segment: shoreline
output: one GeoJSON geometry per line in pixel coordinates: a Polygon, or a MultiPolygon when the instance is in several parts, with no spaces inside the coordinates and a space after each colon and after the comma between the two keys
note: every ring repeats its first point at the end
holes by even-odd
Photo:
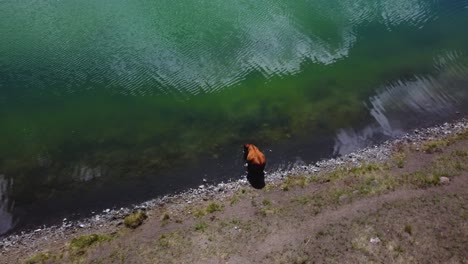
{"type": "MultiPolygon", "coordinates": [[[[46,226],[28,231],[19,231],[0,239],[0,254],[2,255],[14,250],[20,250],[27,248],[34,250],[43,243],[57,240],[68,239],[72,236],[82,233],[96,232],[100,230],[111,231],[121,225],[124,217],[137,210],[147,211],[150,216],[152,211],[164,207],[168,210],[178,211],[188,205],[213,199],[221,200],[231,196],[237,191],[243,188],[250,188],[249,182],[244,178],[226,183],[222,182],[216,185],[204,184],[195,189],[190,189],[178,194],[170,194],[128,207],[117,209],[106,209],[92,217],[75,221],[69,221],[65,218],[61,225],[46,226]]],[[[371,146],[340,157],[322,160],[308,165],[297,166],[289,170],[282,170],[266,174],[265,184],[278,185],[289,175],[307,174],[316,177],[320,173],[334,170],[339,167],[355,167],[366,163],[379,162],[385,161],[391,157],[393,149],[400,144],[411,144],[416,146],[425,141],[435,140],[453,135],[464,130],[468,129],[468,120],[464,117],[452,122],[425,128],[418,128],[395,139],[386,141],[378,145],[371,146]]]]}

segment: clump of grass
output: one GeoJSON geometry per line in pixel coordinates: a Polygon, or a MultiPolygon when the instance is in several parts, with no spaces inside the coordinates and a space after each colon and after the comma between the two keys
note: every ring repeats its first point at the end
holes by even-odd
{"type": "Polygon", "coordinates": [[[213,213],[217,211],[222,211],[224,208],[224,206],[220,204],[213,202],[211,203],[207,206],[206,211],[211,214],[212,213],[213,213]]]}
{"type": "Polygon", "coordinates": [[[193,214],[194,216],[198,218],[201,217],[205,216],[206,214],[206,210],[198,208],[197,210],[196,208],[193,214]]]}
{"type": "Polygon", "coordinates": [[[31,257],[27,260],[24,262],[27,264],[41,264],[46,263],[50,258],[51,260],[52,256],[49,252],[43,252],[36,254],[31,257]]]}
{"type": "Polygon", "coordinates": [[[264,207],[259,210],[259,211],[262,216],[266,216],[271,214],[275,214],[279,212],[279,209],[277,208],[264,207]]]}
{"type": "Polygon", "coordinates": [[[434,140],[436,141],[431,141],[427,142],[422,145],[421,150],[429,154],[435,153],[438,152],[442,152],[442,148],[447,146],[449,145],[449,141],[447,140],[434,140]]]}
{"type": "Polygon", "coordinates": [[[158,246],[165,248],[169,247],[169,241],[167,237],[165,236],[167,235],[162,234],[159,239],[158,242],[158,246]]]}
{"type": "Polygon", "coordinates": [[[230,203],[231,207],[232,206],[240,201],[239,197],[236,195],[235,195],[231,198],[230,203]]]}
{"type": "Polygon", "coordinates": [[[393,159],[395,163],[398,168],[404,168],[406,161],[406,153],[398,152],[400,153],[396,153],[393,155],[393,159]]]}
{"type": "Polygon", "coordinates": [[[270,184],[268,184],[262,189],[266,192],[268,192],[274,189],[274,185],[270,184]]]}
{"type": "Polygon", "coordinates": [[[72,239],[72,240],[69,247],[72,252],[72,253],[80,255],[85,253],[86,249],[96,244],[103,242],[113,240],[110,236],[98,234],[91,234],[89,235],[83,235],[72,239]]]}
{"type": "Polygon", "coordinates": [[[266,199],[265,198],[262,202],[262,205],[266,206],[270,206],[272,203],[270,200],[266,199]]]}
{"type": "Polygon", "coordinates": [[[169,224],[170,216],[166,211],[161,217],[162,226],[166,225],[168,222],[169,224]]]}
{"type": "Polygon", "coordinates": [[[464,158],[468,157],[468,151],[464,150],[454,150],[453,152],[452,150],[451,156],[457,157],[464,158]]]}
{"type": "Polygon", "coordinates": [[[408,224],[406,226],[405,224],[404,231],[404,232],[410,235],[412,235],[413,231],[412,233],[412,226],[408,224]]]}
{"type": "Polygon", "coordinates": [[[309,257],[307,256],[299,256],[294,260],[294,264],[305,264],[309,262],[309,257]]]}
{"type": "Polygon", "coordinates": [[[438,176],[439,177],[451,177],[457,175],[462,171],[468,168],[467,165],[465,165],[468,160],[464,158],[450,157],[452,158],[446,157],[441,157],[432,161],[430,169],[434,175],[438,176]]]}
{"type": "Polygon", "coordinates": [[[155,245],[160,248],[170,248],[177,251],[183,242],[184,239],[182,235],[181,236],[181,231],[175,231],[169,233],[161,234],[159,238],[156,242],[155,245]]]}
{"type": "Polygon", "coordinates": [[[161,216],[161,221],[165,221],[170,220],[170,216],[167,212],[165,213],[161,216]]]}
{"type": "Polygon", "coordinates": [[[208,226],[207,224],[203,222],[198,222],[200,223],[196,223],[195,226],[195,230],[198,231],[199,231],[203,232],[208,226]]]}
{"type": "Polygon", "coordinates": [[[284,183],[280,185],[280,189],[284,191],[289,191],[290,190],[290,186],[284,183]]]}
{"type": "Polygon", "coordinates": [[[437,185],[440,183],[440,177],[427,173],[425,173],[421,171],[417,171],[403,176],[403,181],[405,181],[410,184],[414,185],[418,187],[429,187],[437,185]]]}
{"type": "Polygon", "coordinates": [[[299,196],[301,197],[296,197],[291,199],[292,202],[297,202],[303,205],[308,204],[310,201],[310,197],[306,196],[299,196]]]}
{"type": "Polygon", "coordinates": [[[297,175],[291,176],[293,175],[289,176],[288,176],[280,186],[280,187],[283,191],[287,191],[291,189],[290,188],[297,186],[304,188],[306,186],[307,186],[310,181],[309,178],[303,175],[297,175]]]}
{"type": "Polygon", "coordinates": [[[383,167],[379,165],[374,163],[369,163],[371,164],[364,164],[358,167],[354,167],[348,170],[350,173],[355,174],[359,174],[361,175],[373,172],[385,170],[384,169],[383,167]]]}
{"type": "Polygon", "coordinates": [[[134,229],[141,225],[147,217],[146,213],[145,213],[142,211],[138,211],[124,218],[124,224],[126,227],[134,229]]]}
{"type": "Polygon", "coordinates": [[[404,251],[403,247],[401,245],[397,245],[394,249],[397,253],[403,253],[404,251]]]}
{"type": "Polygon", "coordinates": [[[448,146],[449,146],[460,140],[467,139],[468,139],[468,130],[466,130],[453,136],[451,136],[445,139],[439,140],[430,141],[423,144],[421,148],[424,152],[429,153],[442,152],[442,148],[448,146]]]}

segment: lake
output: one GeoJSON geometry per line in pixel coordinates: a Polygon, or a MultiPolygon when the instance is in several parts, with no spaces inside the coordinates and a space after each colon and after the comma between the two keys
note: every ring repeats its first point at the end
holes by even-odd
{"type": "Polygon", "coordinates": [[[241,152],[243,143],[256,143],[268,158],[267,173],[349,152],[396,137],[414,128],[452,120],[468,113],[468,0],[232,0],[127,1],[73,0],[2,0],[0,6],[0,234],[57,221],[63,217],[90,215],[90,211],[122,206],[201,185],[204,178],[213,183],[245,177],[241,152]]]}

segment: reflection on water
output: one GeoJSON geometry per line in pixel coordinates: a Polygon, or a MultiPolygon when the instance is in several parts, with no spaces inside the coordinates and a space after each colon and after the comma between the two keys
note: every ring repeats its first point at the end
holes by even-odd
{"type": "Polygon", "coordinates": [[[76,165],[72,175],[72,178],[76,179],[77,181],[81,181],[85,182],[93,180],[93,179],[101,177],[101,176],[103,172],[101,167],[89,167],[85,165],[76,165]]]}
{"type": "Polygon", "coordinates": [[[468,79],[466,74],[468,70],[467,65],[457,63],[457,57],[461,56],[460,52],[452,51],[436,57],[436,65],[442,70],[435,76],[413,76],[409,79],[402,79],[394,81],[379,89],[377,95],[369,97],[369,112],[375,121],[363,128],[356,130],[351,128],[339,130],[336,136],[334,150],[335,154],[344,155],[357,149],[365,147],[376,140],[384,138],[393,138],[402,134],[408,129],[421,124],[423,120],[432,119],[433,124],[436,120],[445,120],[466,108],[466,102],[468,98],[468,79]]]}
{"type": "Polygon", "coordinates": [[[391,30],[402,24],[420,28],[437,17],[432,1],[414,0],[371,1],[367,0],[323,0],[286,2],[273,0],[253,1],[249,0],[225,1],[220,0],[206,1],[197,0],[169,1],[126,1],[122,0],[110,2],[84,0],[79,4],[66,0],[62,1],[27,1],[21,4],[16,1],[2,1],[0,5],[2,13],[0,34],[10,40],[0,47],[0,54],[6,54],[7,63],[3,65],[3,72],[19,74],[44,92],[64,93],[95,89],[96,84],[124,94],[138,96],[159,93],[184,93],[195,94],[223,89],[244,80],[249,73],[258,72],[267,77],[298,73],[305,62],[311,61],[323,64],[330,64],[348,56],[357,39],[359,26],[378,21],[391,30]],[[32,40],[35,44],[34,49],[28,45],[32,40]],[[50,82],[61,87],[50,87],[50,82]],[[75,14],[81,14],[77,20],[75,14]]]}
{"type": "Polygon", "coordinates": [[[468,35],[463,31],[468,23],[466,1],[412,0],[264,0],[206,1],[202,0],[158,1],[143,0],[21,1],[0,1],[0,171],[4,174],[1,205],[0,234],[16,223],[21,227],[64,212],[135,202],[198,184],[203,176],[214,181],[238,177],[242,172],[238,147],[247,142],[254,142],[269,150],[269,170],[287,168],[331,155],[348,153],[362,146],[404,133],[409,128],[446,119],[452,112],[465,111],[468,57],[468,35]]]}
{"type": "Polygon", "coordinates": [[[9,190],[12,188],[13,184],[13,180],[11,178],[10,180],[6,179],[4,175],[0,175],[0,234],[1,234],[7,231],[13,227],[13,214],[11,213],[14,206],[14,202],[10,202],[8,195],[9,190]]]}

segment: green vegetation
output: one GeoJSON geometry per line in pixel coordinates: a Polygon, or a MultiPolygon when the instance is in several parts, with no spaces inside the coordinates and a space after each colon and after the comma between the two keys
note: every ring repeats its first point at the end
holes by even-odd
{"type": "Polygon", "coordinates": [[[42,264],[47,263],[47,261],[54,257],[50,253],[46,252],[40,252],[42,253],[38,253],[27,260],[24,262],[27,264],[42,264]]]}
{"type": "Polygon", "coordinates": [[[300,204],[304,205],[308,204],[311,200],[311,197],[307,196],[299,196],[301,197],[296,197],[291,199],[292,202],[296,202],[300,204]]]}
{"type": "Polygon", "coordinates": [[[142,224],[147,217],[146,213],[145,213],[142,211],[138,211],[124,218],[124,225],[129,228],[136,228],[142,224]]]}
{"type": "Polygon", "coordinates": [[[398,152],[400,153],[396,153],[393,155],[393,159],[395,163],[398,168],[404,168],[406,162],[407,154],[403,152],[398,152]]]}
{"type": "Polygon", "coordinates": [[[239,196],[235,195],[230,199],[230,205],[232,206],[239,202],[240,201],[239,196]]]}
{"type": "Polygon", "coordinates": [[[161,222],[162,226],[164,226],[169,223],[170,219],[171,219],[170,215],[166,212],[162,214],[161,218],[161,222]]]}
{"type": "Polygon", "coordinates": [[[412,226],[408,224],[406,226],[405,224],[404,231],[404,232],[410,235],[414,234],[413,233],[412,228],[412,226]]]}
{"type": "Polygon", "coordinates": [[[468,130],[466,130],[462,132],[444,139],[431,141],[426,142],[422,144],[421,149],[425,152],[430,154],[438,152],[442,152],[443,147],[449,146],[453,144],[455,142],[459,140],[467,139],[468,137],[468,130]]]}
{"type": "Polygon", "coordinates": [[[198,222],[200,223],[196,223],[195,226],[195,230],[198,231],[199,231],[203,232],[208,226],[207,224],[203,222],[198,222]]]}
{"type": "Polygon", "coordinates": [[[298,186],[303,188],[309,184],[310,180],[310,178],[306,176],[302,175],[290,175],[290,177],[289,175],[280,186],[280,187],[283,191],[287,191],[294,187],[298,186]]]}
{"type": "Polygon", "coordinates": [[[75,250],[83,250],[95,244],[106,241],[111,241],[112,237],[106,235],[96,234],[91,234],[89,235],[84,235],[74,238],[70,243],[70,249],[75,250]]]}
{"type": "Polygon", "coordinates": [[[220,204],[213,202],[211,203],[207,206],[206,211],[211,214],[212,213],[213,213],[217,211],[222,211],[224,208],[224,206],[220,204]]]}
{"type": "Polygon", "coordinates": [[[442,152],[442,148],[446,146],[448,146],[449,142],[448,140],[440,140],[436,141],[433,141],[427,142],[422,145],[421,150],[425,152],[430,154],[438,152],[442,152]]]}
{"type": "Polygon", "coordinates": [[[272,214],[276,214],[281,210],[278,208],[264,207],[259,210],[260,215],[265,216],[272,214]]]}
{"type": "Polygon", "coordinates": [[[170,220],[170,216],[167,212],[165,213],[161,216],[161,221],[165,221],[170,220]]]}
{"type": "Polygon", "coordinates": [[[468,157],[468,151],[464,150],[454,150],[453,152],[452,150],[451,156],[460,157],[460,158],[464,158],[468,157]]]}
{"type": "Polygon", "coordinates": [[[262,189],[266,192],[268,192],[274,189],[275,186],[271,184],[266,184],[266,186],[262,189]]]}
{"type": "Polygon", "coordinates": [[[161,247],[165,248],[169,247],[169,239],[165,236],[167,235],[162,234],[164,235],[161,235],[158,241],[158,245],[161,247]]]}
{"type": "Polygon", "coordinates": [[[272,204],[271,200],[265,199],[262,201],[262,205],[265,206],[270,206],[272,204]]]}
{"type": "Polygon", "coordinates": [[[262,208],[259,209],[259,211],[260,215],[265,216],[269,215],[270,214],[275,214],[279,212],[281,210],[278,208],[274,208],[273,209],[271,200],[265,199],[263,199],[262,204],[262,208]]]}

